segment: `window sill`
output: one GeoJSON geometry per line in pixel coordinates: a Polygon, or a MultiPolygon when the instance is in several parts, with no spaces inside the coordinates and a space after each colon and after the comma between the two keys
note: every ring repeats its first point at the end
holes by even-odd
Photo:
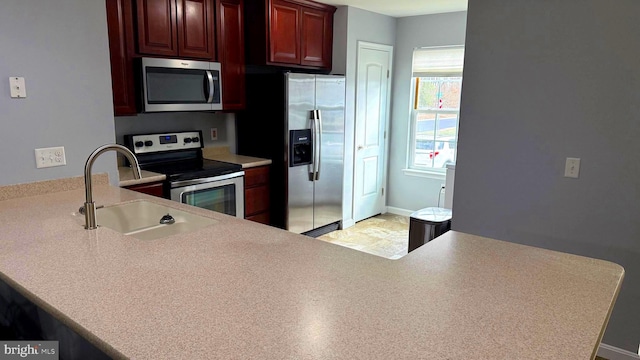
{"type": "Polygon", "coordinates": [[[405,175],[410,176],[420,177],[439,180],[445,180],[445,175],[447,174],[443,171],[434,169],[435,170],[424,170],[408,169],[404,169],[402,170],[405,175]]]}

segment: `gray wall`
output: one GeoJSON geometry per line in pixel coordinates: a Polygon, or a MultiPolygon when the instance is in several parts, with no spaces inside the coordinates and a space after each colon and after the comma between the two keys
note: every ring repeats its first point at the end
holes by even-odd
{"type": "Polygon", "coordinates": [[[637,158],[640,153],[640,127],[637,120],[640,109],[640,43],[636,40],[640,32],[640,3],[636,0],[617,0],[614,7],[609,0],[532,1],[528,0],[487,0],[480,2],[469,2],[461,117],[459,155],[456,169],[453,226],[455,230],[613,261],[626,268],[626,276],[604,337],[605,343],[636,353],[640,339],[640,166],[637,158]],[[565,157],[582,158],[579,179],[563,178],[565,157]]]}
{"type": "Polygon", "coordinates": [[[231,151],[235,153],[236,147],[235,124],[235,114],[229,113],[183,112],[173,112],[171,113],[152,113],[138,114],[137,116],[121,117],[115,117],[115,127],[116,141],[121,144],[124,142],[123,137],[128,134],[153,133],[201,130],[203,133],[204,146],[229,146],[231,151]],[[211,141],[210,128],[217,128],[218,132],[218,140],[211,141]]]}
{"type": "MultiPolygon", "coordinates": [[[[390,154],[388,178],[388,189],[387,206],[412,211],[431,206],[437,206],[441,187],[444,182],[444,174],[430,178],[407,175],[401,170],[407,168],[408,162],[407,158],[410,123],[410,109],[412,104],[411,93],[412,86],[411,79],[412,57],[414,48],[432,46],[465,45],[466,12],[449,13],[399,18],[397,21],[392,92],[392,109],[390,135],[390,154]]],[[[440,195],[440,206],[444,206],[444,197],[440,195]]]]}
{"type": "Polygon", "coordinates": [[[343,207],[343,224],[353,224],[353,203],[352,199],[353,185],[353,177],[355,114],[357,50],[357,41],[364,41],[394,46],[396,30],[396,19],[391,17],[352,7],[339,7],[334,18],[334,48],[333,69],[332,74],[344,74],[346,78],[345,131],[345,169],[343,194],[344,198],[343,207]]]}
{"type": "MultiPolygon", "coordinates": [[[[97,146],[114,141],[109,55],[104,1],[64,0],[51,1],[31,0],[3,0],[0,6],[0,47],[2,51],[0,63],[0,105],[3,128],[0,147],[0,165],[4,170],[0,178],[0,185],[20,183],[82,175],[86,158],[97,146]],[[65,146],[67,166],[36,169],[34,148],[65,146]],[[27,99],[10,99],[8,79],[11,75],[26,77],[27,99]]],[[[94,172],[110,171],[110,178],[117,181],[116,163],[112,154],[105,154],[95,163],[94,172]]]]}

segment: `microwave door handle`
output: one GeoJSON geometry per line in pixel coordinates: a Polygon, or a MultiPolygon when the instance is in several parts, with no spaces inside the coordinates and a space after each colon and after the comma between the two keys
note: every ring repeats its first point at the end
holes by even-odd
{"type": "Polygon", "coordinates": [[[318,138],[317,145],[317,162],[315,180],[319,180],[321,167],[322,144],[322,121],[321,110],[316,110],[317,128],[317,140],[318,138]]]}
{"type": "MultiPolygon", "coordinates": [[[[212,72],[207,70],[206,72],[207,76],[208,84],[208,94],[207,103],[211,103],[213,102],[214,92],[214,84],[212,72]]],[[[207,92],[206,90],[205,88],[205,92],[207,92]]]]}

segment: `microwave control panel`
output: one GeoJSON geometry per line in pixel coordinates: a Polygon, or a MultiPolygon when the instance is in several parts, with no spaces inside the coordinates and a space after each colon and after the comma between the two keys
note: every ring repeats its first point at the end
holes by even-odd
{"type": "Polygon", "coordinates": [[[154,153],[166,151],[170,151],[203,148],[202,135],[201,131],[193,131],[191,132],[167,133],[136,135],[131,135],[126,137],[126,141],[128,146],[135,154],[154,153]]]}

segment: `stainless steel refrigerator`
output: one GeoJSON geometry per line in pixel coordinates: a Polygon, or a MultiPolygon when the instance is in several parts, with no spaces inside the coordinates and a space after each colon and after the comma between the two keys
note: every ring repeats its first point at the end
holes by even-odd
{"type": "Polygon", "coordinates": [[[344,164],[344,126],[345,76],[293,73],[274,74],[247,74],[247,110],[237,116],[238,154],[268,157],[272,160],[271,179],[271,210],[272,224],[290,231],[315,236],[339,228],[342,218],[342,195],[344,164]]]}
{"type": "Polygon", "coordinates": [[[342,190],[343,176],[345,79],[341,76],[298,74],[290,73],[286,75],[287,108],[286,113],[287,126],[285,137],[288,162],[287,174],[288,194],[286,228],[293,232],[302,233],[342,221],[342,190]],[[300,147],[308,148],[307,152],[301,151],[300,147]],[[311,136],[305,143],[306,133],[311,136]]]}

